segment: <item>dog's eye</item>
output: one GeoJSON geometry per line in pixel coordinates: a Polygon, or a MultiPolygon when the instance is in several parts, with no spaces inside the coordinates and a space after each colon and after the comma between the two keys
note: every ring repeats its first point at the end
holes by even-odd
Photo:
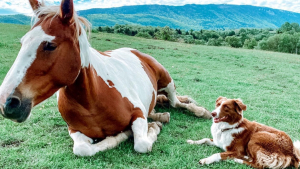
{"type": "Polygon", "coordinates": [[[227,110],[230,108],[226,105],[224,105],[224,109],[227,110]]]}
{"type": "Polygon", "coordinates": [[[55,50],[57,46],[53,43],[49,42],[45,42],[44,46],[43,50],[44,48],[44,51],[54,51],[55,50]]]}

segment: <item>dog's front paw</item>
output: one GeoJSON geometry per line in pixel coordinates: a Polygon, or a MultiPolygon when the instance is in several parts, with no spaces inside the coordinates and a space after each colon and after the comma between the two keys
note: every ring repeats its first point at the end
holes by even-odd
{"type": "Polygon", "coordinates": [[[204,165],[205,164],[209,164],[220,161],[221,159],[220,154],[218,153],[216,154],[215,154],[207,158],[201,159],[199,162],[199,164],[204,165]]]}
{"type": "Polygon", "coordinates": [[[200,165],[211,164],[213,162],[210,162],[209,158],[203,158],[205,159],[201,159],[199,162],[200,165]]]}
{"type": "Polygon", "coordinates": [[[192,144],[194,144],[194,141],[192,140],[187,140],[187,143],[192,144]]]}

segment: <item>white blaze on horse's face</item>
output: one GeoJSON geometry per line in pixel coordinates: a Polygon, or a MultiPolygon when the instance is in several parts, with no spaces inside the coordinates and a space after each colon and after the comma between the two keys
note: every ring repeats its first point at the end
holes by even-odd
{"type": "MultiPolygon", "coordinates": [[[[21,100],[20,96],[13,96],[12,94],[19,91],[15,91],[22,81],[28,69],[36,58],[37,51],[39,47],[42,42],[50,42],[56,37],[48,35],[42,30],[41,26],[37,26],[30,31],[22,37],[21,42],[22,46],[15,61],[13,65],[6,76],[0,88],[0,95],[1,113],[6,117],[11,118],[18,121],[20,119],[15,119],[18,115],[14,113],[7,112],[7,114],[3,114],[3,109],[14,111],[13,108],[21,106],[21,100]]],[[[26,96],[22,96],[29,99],[31,98],[30,93],[31,93],[30,89],[25,89],[26,96]]],[[[29,114],[23,114],[22,120],[27,118],[29,114]]],[[[31,106],[31,104],[29,103],[23,106],[31,106]]]]}
{"type": "Polygon", "coordinates": [[[38,26],[33,29],[27,33],[27,34],[22,37],[21,42],[22,46],[16,59],[13,65],[8,73],[5,78],[3,83],[2,84],[0,89],[1,103],[4,104],[2,99],[6,99],[7,95],[13,93],[15,89],[20,83],[24,77],[26,73],[27,70],[35,59],[36,58],[37,50],[40,44],[44,41],[50,41],[54,39],[55,37],[44,34],[46,33],[42,30],[41,26],[38,26]]]}
{"type": "Polygon", "coordinates": [[[40,4],[37,0],[30,0],[30,3],[34,11],[37,15],[36,17],[37,21],[33,27],[21,40],[22,46],[17,58],[4,80],[0,88],[0,113],[5,117],[18,122],[22,122],[26,120],[30,113],[32,107],[38,104],[51,96],[61,87],[72,84],[78,75],[81,67],[79,45],[77,39],[78,31],[76,35],[76,24],[65,24],[73,22],[72,18],[73,10],[65,6],[69,1],[62,1],[62,6],[60,7],[49,8],[40,4]],[[47,16],[43,14],[47,12],[47,16]]]}

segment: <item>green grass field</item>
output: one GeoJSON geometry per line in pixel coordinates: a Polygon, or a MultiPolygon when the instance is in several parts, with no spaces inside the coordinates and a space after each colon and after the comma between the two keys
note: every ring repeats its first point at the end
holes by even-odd
{"type": "MultiPolygon", "coordinates": [[[[195,99],[199,104],[210,110],[214,109],[215,100],[220,96],[231,98],[241,98],[248,107],[244,113],[244,117],[276,128],[287,132],[293,140],[300,140],[300,82],[300,57],[296,55],[253,50],[235,49],[224,47],[212,47],[145,39],[114,34],[92,33],[90,40],[93,47],[101,51],[125,47],[135,48],[154,57],[167,68],[174,80],[180,95],[188,95],[195,99]]],[[[114,149],[99,153],[92,157],[78,157],[72,154],[73,141],[69,136],[66,124],[61,117],[57,107],[56,99],[54,95],[51,98],[34,108],[31,117],[27,122],[19,124],[0,117],[0,168],[85,168],[173,168],[250,168],[236,163],[231,160],[204,166],[198,164],[199,159],[207,157],[222,150],[216,147],[191,145],[186,143],[186,139],[194,139],[211,138],[210,129],[212,121],[195,117],[188,112],[171,108],[157,108],[159,112],[171,111],[171,122],[165,125],[150,153],[144,154],[136,153],[133,148],[133,139],[130,139],[114,149]]],[[[27,26],[0,24],[0,83],[1,83],[17,55],[20,48],[20,38],[31,28],[27,26]]]]}

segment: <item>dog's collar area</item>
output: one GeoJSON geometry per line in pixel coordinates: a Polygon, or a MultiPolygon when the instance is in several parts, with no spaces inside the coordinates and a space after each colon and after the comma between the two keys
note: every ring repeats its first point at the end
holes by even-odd
{"type": "Polygon", "coordinates": [[[221,129],[221,132],[224,132],[230,130],[239,128],[239,124],[238,126],[230,128],[221,129]]]}

